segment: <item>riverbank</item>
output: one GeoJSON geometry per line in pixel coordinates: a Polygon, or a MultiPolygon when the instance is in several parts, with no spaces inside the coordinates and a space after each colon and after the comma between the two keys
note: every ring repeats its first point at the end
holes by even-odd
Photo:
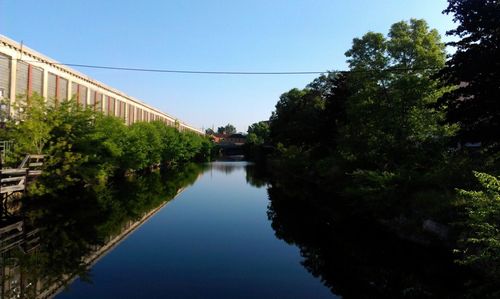
{"type": "MultiPolygon", "coordinates": [[[[456,219],[456,210],[448,210],[445,218],[438,218],[443,209],[454,206],[443,203],[438,207],[429,206],[424,202],[408,205],[413,195],[408,193],[410,189],[396,189],[390,193],[375,189],[369,189],[367,184],[356,180],[350,175],[340,176],[336,173],[335,178],[319,174],[314,163],[294,160],[289,162],[281,157],[268,158],[267,164],[257,163],[258,177],[269,182],[270,188],[271,209],[281,211],[293,219],[293,223],[282,223],[276,226],[284,230],[284,239],[304,247],[304,256],[312,258],[306,264],[310,265],[317,274],[325,277],[334,290],[338,283],[334,264],[349,256],[353,258],[352,262],[359,271],[385,271],[372,277],[365,277],[365,273],[352,274],[351,279],[365,285],[365,288],[358,289],[359,285],[346,283],[347,291],[359,297],[377,298],[389,294],[394,297],[404,297],[405,288],[413,289],[417,297],[442,298],[466,298],[487,297],[495,293],[497,284],[482,270],[459,262],[461,256],[456,250],[461,227],[456,223],[446,222],[446,219],[456,219]],[[412,282],[380,289],[384,280],[391,284],[395,283],[399,276],[408,278],[412,282]],[[367,256],[388,264],[374,266],[367,256]],[[331,253],[339,250],[336,246],[347,249],[339,256],[331,253]],[[354,188],[365,191],[353,194],[354,188]],[[434,277],[440,277],[438,284],[434,277]],[[393,202],[394,206],[386,205],[393,202]]],[[[421,188],[418,193],[430,196],[433,194],[421,188]]],[[[341,265],[347,271],[355,270],[348,265],[341,265]]],[[[271,218],[280,216],[272,214],[271,218]]]]}
{"type": "Polygon", "coordinates": [[[317,298],[338,298],[300,264],[302,258],[296,246],[290,246],[276,237],[267,215],[269,201],[266,188],[251,178],[253,165],[245,162],[213,162],[193,185],[185,190],[177,199],[152,217],[139,229],[92,267],[92,285],[80,280],[75,281],[66,292],[60,293],[57,298],[93,298],[97,297],[118,298],[157,298],[161,297],[188,298],[303,298],[310,296],[317,298]]]}
{"type": "MultiPolygon", "coordinates": [[[[175,196],[167,201],[166,201],[156,208],[148,212],[138,221],[127,223],[123,228],[122,232],[115,236],[108,236],[109,240],[104,245],[99,247],[87,256],[82,258],[82,259],[88,270],[89,269],[108,253],[111,251],[142,225],[151,217],[153,216],[178,196],[186,188],[182,187],[177,191],[175,196]]],[[[53,298],[63,291],[79,277],[76,275],[63,275],[60,281],[39,294],[37,298],[45,299],[46,298],[53,298]]]]}
{"type": "MultiPolygon", "coordinates": [[[[0,278],[2,285],[2,291],[5,296],[16,296],[20,292],[38,298],[51,298],[77,277],[84,280],[89,279],[89,269],[108,253],[117,247],[187,187],[198,179],[200,172],[204,169],[203,165],[189,164],[170,172],[157,172],[115,180],[105,185],[84,188],[71,186],[61,192],[23,198],[19,212],[9,217],[16,217],[22,224],[21,233],[16,235],[18,246],[12,247],[0,256],[3,274],[0,278]],[[33,232],[37,232],[35,236],[28,238],[33,232]],[[23,276],[23,280],[15,279],[23,276]]],[[[2,244],[11,242],[12,235],[4,233],[0,236],[2,244]]]]}

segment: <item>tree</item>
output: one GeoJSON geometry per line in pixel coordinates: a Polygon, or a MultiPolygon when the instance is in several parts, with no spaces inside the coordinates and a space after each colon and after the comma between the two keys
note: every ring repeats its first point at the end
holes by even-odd
{"type": "Polygon", "coordinates": [[[300,90],[295,88],[281,95],[275,110],[270,118],[270,139],[275,144],[281,143],[285,146],[296,146],[300,147],[314,145],[319,140],[319,136],[322,132],[320,131],[321,127],[317,125],[321,120],[325,105],[325,101],[313,90],[307,88],[300,90]]]}
{"type": "Polygon", "coordinates": [[[15,150],[18,155],[33,154],[41,154],[45,147],[50,137],[50,132],[53,126],[53,122],[51,118],[51,111],[52,109],[47,106],[43,97],[35,93],[31,96],[30,96],[26,102],[22,101],[17,105],[14,108],[17,113],[17,118],[9,120],[8,127],[11,132],[10,138],[16,142],[15,146],[15,150]]]}
{"type": "Polygon", "coordinates": [[[102,179],[106,178],[109,173],[103,174],[108,168],[106,162],[99,158],[109,158],[106,154],[104,148],[108,146],[104,141],[113,132],[107,131],[104,139],[99,137],[95,130],[95,123],[96,113],[90,109],[81,108],[74,100],[61,102],[58,106],[50,109],[47,116],[51,123],[51,128],[49,134],[49,138],[44,153],[46,157],[44,161],[44,170],[41,177],[37,180],[32,190],[38,194],[51,193],[73,186],[78,185],[82,186],[99,182],[102,179]]]}
{"type": "Polygon", "coordinates": [[[211,135],[215,134],[214,130],[210,128],[209,128],[205,130],[205,132],[207,135],[211,135]]]}
{"type": "Polygon", "coordinates": [[[268,141],[269,137],[269,122],[265,121],[262,121],[255,123],[248,127],[247,133],[248,133],[247,139],[247,143],[249,143],[259,145],[263,144],[268,141]]]}
{"type": "Polygon", "coordinates": [[[235,134],[237,132],[235,127],[231,124],[227,124],[224,128],[224,130],[225,134],[231,135],[229,134],[235,134]]]}
{"type": "Polygon", "coordinates": [[[99,177],[100,181],[105,181],[106,178],[111,175],[125,163],[124,154],[127,147],[127,128],[122,119],[106,116],[98,112],[94,117],[94,127],[89,137],[89,143],[88,150],[92,152],[92,166],[101,172],[95,177],[99,177]]]}
{"type": "Polygon", "coordinates": [[[466,218],[461,224],[461,235],[458,243],[459,247],[459,251],[462,255],[460,261],[465,264],[473,266],[490,276],[489,281],[495,282],[497,295],[500,294],[497,282],[500,277],[500,177],[496,177],[485,173],[473,172],[479,182],[481,187],[480,191],[472,191],[458,190],[459,195],[464,202],[466,211],[466,218]]]}
{"type": "Polygon", "coordinates": [[[345,157],[349,159],[354,158],[367,165],[373,165],[379,168],[390,167],[413,159],[425,149],[431,149],[427,144],[442,140],[452,132],[451,128],[439,125],[439,121],[443,118],[442,114],[429,106],[436,101],[446,89],[438,87],[438,81],[432,78],[433,74],[445,64],[444,44],[440,40],[437,30],[429,30],[427,23],[423,20],[412,19],[408,22],[399,22],[392,25],[387,38],[379,33],[369,32],[361,38],[354,38],[352,47],[346,54],[350,68],[348,86],[350,95],[347,104],[346,110],[348,121],[342,131],[345,157]]]}
{"type": "MultiPolygon", "coordinates": [[[[270,121],[270,130],[269,134],[270,138],[274,144],[280,143],[286,146],[294,145],[306,149],[317,149],[316,155],[324,155],[333,150],[336,146],[336,141],[341,123],[345,122],[345,107],[348,93],[347,88],[347,77],[345,73],[328,73],[317,78],[309,84],[303,90],[293,89],[281,96],[272,115],[270,121]]],[[[249,127],[249,135],[247,139],[251,142],[253,138],[249,127]]]]}
{"type": "Polygon", "coordinates": [[[447,121],[451,123],[458,122],[460,126],[460,135],[463,141],[478,141],[488,144],[499,143],[500,126],[500,0],[449,0],[448,6],[444,13],[454,15],[454,21],[459,23],[457,28],[446,33],[462,38],[456,42],[450,42],[449,45],[456,47],[456,51],[446,65],[440,76],[447,83],[458,87],[447,93],[441,98],[440,103],[445,107],[447,115],[447,121]]]}
{"type": "Polygon", "coordinates": [[[332,150],[336,149],[337,144],[337,140],[339,136],[339,130],[346,121],[346,103],[350,94],[348,86],[348,79],[349,77],[347,72],[330,72],[324,76],[324,74],[314,80],[306,87],[318,93],[321,98],[325,101],[325,108],[320,122],[318,119],[318,126],[321,126],[320,130],[322,133],[318,143],[322,143],[327,148],[332,150]]]}
{"type": "Polygon", "coordinates": [[[217,132],[219,134],[225,134],[227,135],[234,134],[236,133],[236,129],[232,124],[228,124],[225,126],[218,127],[217,132]]]}

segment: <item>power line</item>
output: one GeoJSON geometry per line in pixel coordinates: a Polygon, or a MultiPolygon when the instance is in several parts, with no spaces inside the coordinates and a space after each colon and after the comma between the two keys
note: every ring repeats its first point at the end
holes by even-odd
{"type": "MultiPolygon", "coordinates": [[[[144,68],[122,67],[98,65],[81,64],[73,63],[48,62],[48,64],[57,65],[76,67],[98,69],[125,71],[145,72],[166,73],[194,74],[217,75],[305,75],[316,74],[316,75],[328,73],[363,73],[386,72],[419,71],[430,70],[437,70],[440,68],[396,68],[373,70],[337,70],[315,71],[215,71],[168,69],[144,68]]],[[[40,61],[34,60],[29,60],[17,59],[18,61],[29,62],[35,62],[40,63],[40,61]]],[[[0,58],[6,59],[10,58],[0,56],[0,58]]]]}
{"type": "Polygon", "coordinates": [[[271,71],[267,72],[263,71],[211,71],[189,70],[181,70],[159,69],[136,68],[124,67],[102,66],[81,64],[63,63],[59,63],[66,66],[100,69],[146,72],[169,73],[194,74],[223,75],[303,75],[314,74],[337,73],[362,73],[385,72],[417,71],[422,70],[436,70],[440,68],[396,68],[377,70],[355,70],[343,71],[339,70],[321,71],[271,71]]]}
{"type": "Polygon", "coordinates": [[[124,67],[102,66],[93,65],[65,63],[62,65],[77,67],[114,70],[131,71],[146,72],[169,73],[194,74],[228,75],[295,75],[316,74],[320,74],[328,72],[326,71],[291,71],[289,72],[285,71],[267,72],[258,71],[254,72],[248,71],[212,71],[190,70],[182,70],[160,69],[136,68],[124,67]]]}
{"type": "MultiPolygon", "coordinates": [[[[296,75],[317,74],[321,74],[329,72],[327,71],[272,71],[268,72],[262,71],[214,71],[192,70],[181,70],[167,69],[145,68],[121,67],[111,66],[97,65],[81,64],[73,63],[51,62],[47,62],[47,64],[56,65],[87,68],[112,70],[127,71],[146,72],[167,73],[195,74],[222,75],[296,75]]],[[[31,63],[39,63],[42,61],[35,60],[31,60],[17,59],[17,61],[21,61],[31,63]]],[[[0,57],[2,59],[10,59],[9,57],[0,57]]]]}

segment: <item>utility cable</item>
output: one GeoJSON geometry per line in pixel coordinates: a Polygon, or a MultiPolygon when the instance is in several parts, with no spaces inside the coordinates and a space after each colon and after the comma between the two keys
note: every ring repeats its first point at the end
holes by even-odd
{"type": "MultiPolygon", "coordinates": [[[[367,69],[341,70],[311,71],[213,71],[193,70],[171,69],[141,68],[108,66],[70,63],[52,62],[48,62],[46,64],[57,65],[86,68],[125,71],[147,72],[164,73],[196,74],[215,75],[303,75],[333,73],[365,73],[388,72],[420,71],[431,70],[439,70],[439,68],[402,68],[376,69],[371,70],[367,69]]],[[[34,60],[29,60],[17,59],[18,61],[29,62],[27,63],[34,62],[39,63],[42,61],[34,60]]],[[[0,56],[3,59],[11,59],[9,58],[0,56]]]]}

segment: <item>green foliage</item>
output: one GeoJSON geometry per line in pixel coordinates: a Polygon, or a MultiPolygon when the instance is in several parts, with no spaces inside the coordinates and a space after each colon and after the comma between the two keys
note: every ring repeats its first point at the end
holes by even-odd
{"type": "Polygon", "coordinates": [[[493,145],[493,152],[498,151],[499,142],[498,133],[500,129],[500,106],[498,102],[500,95],[500,32],[499,28],[500,20],[500,2],[496,0],[449,0],[449,5],[444,12],[454,16],[454,21],[458,22],[457,28],[448,32],[449,35],[454,35],[461,39],[457,41],[448,43],[456,48],[455,52],[447,62],[446,66],[440,74],[445,83],[460,87],[447,93],[439,101],[446,110],[447,122],[460,124],[460,136],[463,142],[480,142],[487,146],[493,145]]]}
{"type": "Polygon", "coordinates": [[[231,124],[227,124],[227,125],[222,127],[218,127],[217,132],[219,134],[227,134],[225,135],[235,134],[237,132],[235,127],[231,124]]]}
{"type": "MultiPolygon", "coordinates": [[[[355,182],[354,185],[358,187],[354,189],[359,195],[370,196],[383,192],[384,193],[394,189],[394,181],[398,176],[393,173],[385,171],[381,172],[368,170],[356,170],[350,174],[355,182]]],[[[376,197],[379,198],[379,196],[376,197]]]]}
{"type": "Polygon", "coordinates": [[[176,128],[170,127],[161,122],[140,122],[127,127],[121,119],[104,115],[76,104],[74,100],[66,101],[54,106],[46,105],[45,100],[38,95],[32,95],[20,106],[15,108],[18,117],[9,121],[2,137],[14,141],[14,160],[19,161],[25,154],[41,153],[46,154],[43,175],[31,188],[31,192],[35,194],[53,193],[73,185],[97,185],[106,181],[109,177],[119,173],[142,170],[161,165],[172,167],[195,160],[205,161],[210,158],[212,144],[206,137],[190,132],[179,132],[176,128]]]}
{"type": "MultiPolygon", "coordinates": [[[[424,20],[413,19],[393,24],[387,35],[371,32],[353,40],[352,48],[346,52],[350,71],[339,73],[328,73],[317,78],[303,89],[294,89],[282,94],[270,119],[270,140],[275,154],[269,164],[273,174],[291,183],[292,193],[303,195],[318,190],[326,191],[328,197],[315,199],[313,203],[323,207],[335,204],[344,208],[345,213],[359,220],[374,220],[385,225],[391,230],[408,239],[434,241],[425,231],[433,232],[439,238],[457,246],[462,255],[462,265],[475,267],[489,282],[478,283],[487,286],[497,284],[500,278],[500,186],[498,177],[481,173],[475,173],[482,187],[481,191],[460,191],[457,199],[454,188],[473,185],[470,169],[476,169],[498,175],[500,156],[498,149],[499,141],[499,46],[499,1],[450,0],[446,13],[452,13],[461,24],[452,32],[463,39],[450,44],[458,47],[456,52],[446,64],[445,46],[436,30],[430,29],[424,20]],[[461,141],[480,141],[484,144],[478,151],[456,148],[457,131],[461,141]],[[440,233],[423,225],[434,222],[441,228],[440,233]],[[448,231],[448,225],[462,220],[456,231],[448,231]],[[293,186],[306,186],[301,189],[293,186]]],[[[249,143],[259,143],[257,136],[253,133],[248,136],[249,143]]],[[[483,293],[500,295],[498,288],[492,287],[483,293]]]]}
{"type": "Polygon", "coordinates": [[[157,122],[153,122],[153,124],[160,133],[162,146],[161,153],[161,160],[168,165],[175,165],[181,154],[182,149],[181,140],[180,142],[181,135],[177,129],[171,127],[165,126],[161,123],[157,122]]]}
{"type": "Polygon", "coordinates": [[[225,134],[235,134],[237,132],[235,127],[231,124],[227,124],[225,127],[225,134]]]}
{"type": "Polygon", "coordinates": [[[496,177],[485,173],[477,172],[473,172],[480,185],[477,191],[468,191],[459,189],[458,193],[465,211],[464,219],[458,223],[457,227],[459,234],[456,251],[459,255],[459,263],[470,267],[480,273],[481,277],[480,281],[473,281],[469,288],[470,297],[485,298],[497,298],[500,294],[500,288],[498,284],[500,277],[500,177],[496,177]]]}
{"type": "Polygon", "coordinates": [[[101,164],[102,171],[102,175],[105,176],[110,173],[114,173],[121,165],[125,165],[124,157],[129,141],[125,133],[127,129],[123,121],[117,118],[104,116],[103,114],[97,114],[94,119],[95,127],[91,137],[95,146],[95,156],[96,164],[101,164]]]}
{"type": "MultiPolygon", "coordinates": [[[[392,25],[387,38],[378,33],[368,33],[360,39],[354,39],[352,49],[346,52],[351,71],[348,77],[348,86],[350,93],[347,103],[347,121],[341,129],[341,146],[346,158],[351,157],[360,164],[373,167],[389,169],[397,167],[404,161],[403,157],[413,156],[412,163],[424,157],[422,152],[423,144],[443,141],[454,132],[452,128],[439,124],[443,117],[442,113],[429,107],[442,95],[446,88],[440,88],[437,81],[431,77],[436,70],[444,65],[445,57],[444,46],[435,30],[429,30],[425,21],[412,19],[409,23],[401,22],[392,25]]],[[[426,155],[425,160],[430,158],[426,155]]]]}
{"type": "MultiPolygon", "coordinates": [[[[369,32],[362,37],[354,39],[352,48],[346,53],[351,71],[340,73],[328,73],[317,78],[303,90],[293,89],[281,96],[270,119],[270,139],[275,147],[280,144],[286,148],[294,146],[314,160],[324,159],[341,162],[345,172],[361,171],[390,172],[414,172],[411,177],[440,163],[447,154],[447,146],[456,129],[454,125],[441,125],[444,118],[443,112],[433,107],[439,97],[450,88],[441,86],[434,75],[437,70],[444,66],[445,60],[444,46],[436,30],[430,30],[424,20],[412,19],[408,22],[399,22],[392,25],[387,37],[380,33],[369,32]]],[[[249,134],[249,142],[259,142],[255,135],[249,134]]]]}
{"type": "Polygon", "coordinates": [[[272,149],[270,146],[270,130],[268,121],[261,121],[255,123],[248,127],[246,139],[244,146],[244,150],[245,158],[248,160],[264,162],[266,159],[267,155],[272,149]]]}
{"type": "MultiPolygon", "coordinates": [[[[313,148],[312,156],[319,158],[335,153],[351,163],[352,169],[379,169],[391,171],[401,167],[417,167],[422,168],[431,165],[441,158],[441,153],[455,130],[454,126],[440,124],[444,117],[443,112],[432,107],[439,97],[450,88],[440,86],[433,75],[438,69],[444,66],[445,58],[444,46],[436,30],[430,30],[425,21],[413,19],[408,22],[400,22],[393,24],[387,37],[380,33],[369,32],[362,37],[354,39],[352,48],[346,52],[350,68],[350,72],[323,75],[316,79],[303,90],[293,89],[281,96],[270,119],[270,139],[274,144],[281,143],[286,147],[295,146],[308,150],[313,148]]],[[[258,142],[256,136],[249,134],[249,142],[258,142]]]]}
{"type": "Polygon", "coordinates": [[[96,153],[99,149],[101,145],[95,140],[93,135],[95,127],[94,120],[94,112],[88,109],[83,109],[73,101],[67,101],[53,109],[47,114],[52,121],[47,149],[44,152],[47,156],[44,163],[44,173],[39,183],[35,188],[38,192],[53,192],[57,190],[62,189],[69,185],[81,183],[83,184],[92,183],[103,177],[101,165],[100,161],[97,161],[96,153]],[[45,179],[51,182],[44,184],[45,179]]]}
{"type": "Polygon", "coordinates": [[[211,135],[215,134],[215,131],[213,129],[209,128],[205,130],[205,132],[207,135],[211,135]]]}
{"type": "Polygon", "coordinates": [[[500,279],[500,178],[479,172],[473,172],[481,186],[481,190],[475,191],[458,190],[459,196],[464,200],[464,204],[466,208],[466,220],[462,224],[464,227],[459,244],[461,245],[460,250],[463,254],[462,263],[473,265],[500,279]]]}
{"type": "Polygon", "coordinates": [[[127,133],[127,144],[124,156],[125,163],[128,163],[128,169],[144,169],[150,166],[159,165],[161,158],[163,145],[161,136],[157,126],[152,123],[140,122],[131,125],[127,133]]]}
{"type": "Polygon", "coordinates": [[[323,132],[319,130],[318,123],[321,122],[325,106],[325,100],[319,96],[317,92],[307,88],[302,90],[297,89],[293,89],[281,95],[280,99],[276,105],[276,109],[270,118],[270,138],[273,143],[281,143],[285,146],[302,146],[311,144],[319,141],[323,132]]]}
{"type": "Polygon", "coordinates": [[[30,97],[28,101],[17,101],[17,105],[13,107],[17,112],[17,117],[18,121],[15,122],[11,121],[7,123],[8,138],[16,141],[16,145],[14,148],[14,154],[17,156],[23,155],[27,153],[32,153],[41,154],[48,141],[51,127],[53,121],[50,117],[49,111],[52,109],[47,106],[43,97],[35,93],[30,97]]]}
{"type": "Polygon", "coordinates": [[[23,200],[23,213],[28,230],[32,227],[40,228],[38,234],[37,249],[29,254],[19,254],[19,263],[23,273],[29,273],[31,277],[37,277],[42,278],[45,285],[50,286],[76,274],[84,278],[89,278],[88,258],[109,241],[127,230],[131,224],[139,220],[149,212],[174,198],[180,189],[194,183],[203,170],[203,166],[190,163],[171,171],[155,172],[140,176],[131,176],[114,180],[112,184],[101,184],[88,188],[74,185],[60,190],[56,193],[36,195],[32,194],[23,200]]]}
{"type": "Polygon", "coordinates": [[[260,122],[255,123],[248,127],[247,133],[248,133],[246,142],[250,144],[261,145],[265,143],[269,140],[269,135],[270,131],[269,126],[269,122],[264,121],[260,121],[260,122]]]}
{"type": "Polygon", "coordinates": [[[178,161],[182,163],[192,160],[196,157],[197,153],[197,151],[201,149],[202,147],[202,140],[199,138],[193,133],[186,132],[186,133],[180,135],[181,152],[178,158],[178,161]]]}
{"type": "MultiPolygon", "coordinates": [[[[275,150],[276,159],[272,163],[273,172],[295,184],[326,191],[332,196],[319,205],[335,204],[345,206],[351,215],[364,219],[375,219],[384,223],[406,223],[393,229],[404,235],[422,236],[422,222],[429,219],[448,224],[457,218],[459,213],[452,189],[470,179],[465,173],[470,167],[470,163],[458,152],[451,151],[450,143],[458,127],[452,123],[444,123],[444,111],[436,106],[438,99],[453,88],[442,84],[434,74],[445,65],[445,49],[436,30],[429,29],[426,21],[413,19],[408,22],[399,22],[392,25],[387,36],[380,33],[369,32],[360,38],[354,38],[352,47],[346,54],[350,70],[343,73],[331,73],[318,77],[303,90],[293,89],[281,96],[270,119],[270,138],[275,150]]],[[[476,219],[478,224],[492,223],[482,219],[476,219]]],[[[476,258],[468,251],[464,251],[469,258],[476,258]]]]}

